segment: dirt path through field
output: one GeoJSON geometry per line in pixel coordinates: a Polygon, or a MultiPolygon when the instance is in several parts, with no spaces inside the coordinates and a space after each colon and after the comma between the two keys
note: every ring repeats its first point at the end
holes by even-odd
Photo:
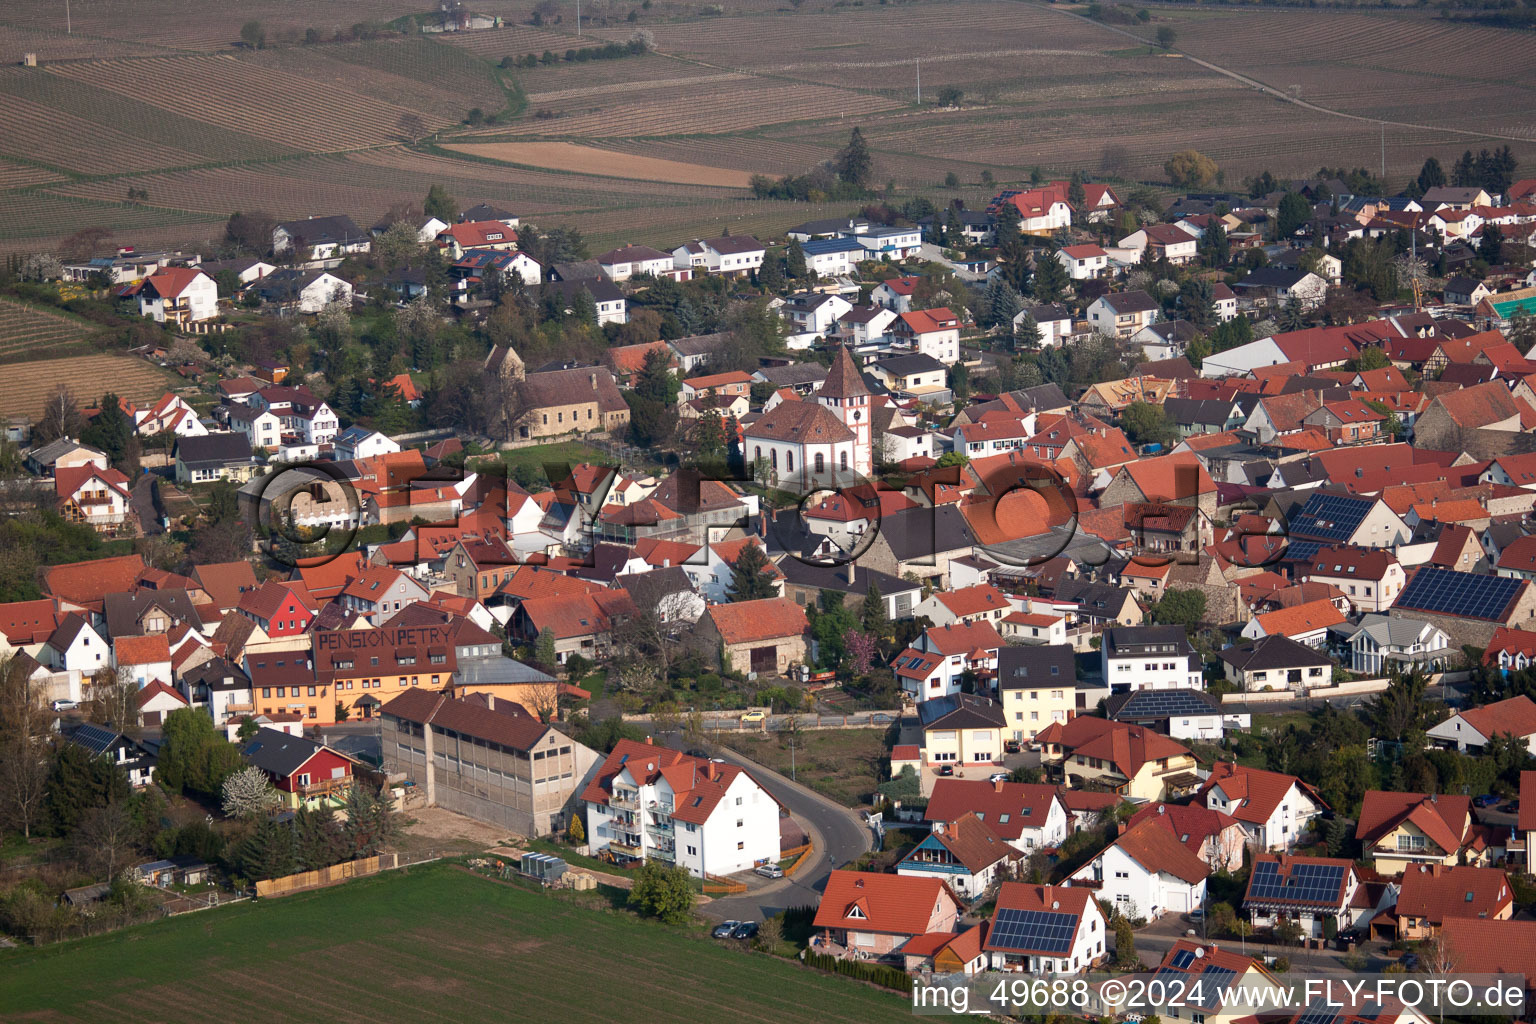
{"type": "Polygon", "coordinates": [[[566,142],[499,142],[443,145],[448,150],[538,168],[565,170],[578,173],[681,184],[746,188],[750,185],[751,172],[620,153],[566,142]]]}

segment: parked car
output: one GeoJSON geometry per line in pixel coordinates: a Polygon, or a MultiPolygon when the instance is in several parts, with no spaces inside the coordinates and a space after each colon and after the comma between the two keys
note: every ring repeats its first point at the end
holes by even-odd
{"type": "Polygon", "coordinates": [[[766,717],[765,713],[760,710],[751,710],[742,714],[740,721],[744,723],[756,723],[763,722],[766,717]]]}
{"type": "Polygon", "coordinates": [[[1417,969],[1419,965],[1419,956],[1414,953],[1406,953],[1400,961],[1405,971],[1411,972],[1417,969]]]}
{"type": "Polygon", "coordinates": [[[734,930],[743,923],[736,920],[728,920],[716,926],[711,932],[712,937],[719,939],[730,938],[734,930]]]}
{"type": "Polygon", "coordinates": [[[693,757],[701,759],[708,760],[710,756],[707,752],[699,748],[694,748],[685,751],[686,756],[693,757]]]}
{"type": "Polygon", "coordinates": [[[759,926],[757,922],[754,921],[740,922],[731,933],[731,938],[741,940],[746,940],[754,938],[758,934],[759,926]]]}
{"type": "Polygon", "coordinates": [[[1011,774],[1007,772],[995,772],[988,776],[988,781],[994,783],[1002,781],[1007,781],[1011,778],[1011,774]]]}
{"type": "Polygon", "coordinates": [[[1202,908],[1197,908],[1183,915],[1184,920],[1194,923],[1201,923],[1205,918],[1205,910],[1202,908]]]}
{"type": "Polygon", "coordinates": [[[58,699],[51,702],[51,709],[55,712],[60,712],[76,710],[79,707],[78,702],[68,699],[58,699]]]}
{"type": "Polygon", "coordinates": [[[784,871],[776,865],[772,864],[765,864],[754,869],[756,874],[771,879],[775,879],[784,877],[784,871]]]}
{"type": "Polygon", "coordinates": [[[954,766],[946,764],[945,765],[941,765],[935,769],[937,775],[942,776],[954,776],[954,766]]]}
{"type": "Polygon", "coordinates": [[[1502,811],[1513,813],[1519,810],[1519,799],[1513,799],[1505,803],[1501,808],[1502,811]]]}
{"type": "Polygon", "coordinates": [[[1474,803],[1477,807],[1484,808],[1495,806],[1499,801],[1500,798],[1491,794],[1484,794],[1475,798],[1474,803]]]}
{"type": "Polygon", "coordinates": [[[1363,936],[1359,929],[1353,928],[1341,930],[1336,936],[1337,948],[1347,951],[1351,945],[1357,945],[1363,940],[1363,936]]]}
{"type": "Polygon", "coordinates": [[[1022,743],[1018,740],[1007,740],[1004,745],[1005,753],[1016,754],[1022,752],[1022,743]]]}

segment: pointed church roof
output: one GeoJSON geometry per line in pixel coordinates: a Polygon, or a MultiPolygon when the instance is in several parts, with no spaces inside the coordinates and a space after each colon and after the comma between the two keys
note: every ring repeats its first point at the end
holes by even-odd
{"type": "Polygon", "coordinates": [[[839,346],[838,352],[833,361],[832,367],[817,392],[817,398],[854,398],[871,394],[864,382],[847,346],[839,346]]]}

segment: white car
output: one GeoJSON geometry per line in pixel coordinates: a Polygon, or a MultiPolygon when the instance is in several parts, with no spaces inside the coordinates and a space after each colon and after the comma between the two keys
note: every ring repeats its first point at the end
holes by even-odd
{"type": "Polygon", "coordinates": [[[78,702],[67,699],[59,699],[51,702],[51,709],[55,712],[61,712],[75,710],[79,707],[78,702]]]}
{"type": "Polygon", "coordinates": [[[776,879],[784,877],[784,871],[776,865],[768,864],[755,868],[755,873],[766,878],[776,879]]]}

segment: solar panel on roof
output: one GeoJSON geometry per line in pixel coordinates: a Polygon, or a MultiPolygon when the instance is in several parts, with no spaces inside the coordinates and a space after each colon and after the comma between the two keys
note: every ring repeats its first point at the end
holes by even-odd
{"type": "Polygon", "coordinates": [[[1176,952],[1172,961],[1172,967],[1180,969],[1185,969],[1195,960],[1194,951],[1185,949],[1176,952]]]}
{"type": "Polygon", "coordinates": [[[1333,494],[1314,494],[1294,513],[1288,525],[1288,535],[1332,541],[1344,541],[1350,539],[1373,505],[1374,501],[1333,494]]]}
{"type": "Polygon", "coordinates": [[[1399,597],[1396,606],[1471,618],[1502,620],[1506,609],[1519,593],[1524,581],[1518,579],[1463,572],[1433,567],[1424,567],[1419,569],[1399,597]]]}
{"type": "Polygon", "coordinates": [[[1330,904],[1338,899],[1346,870],[1345,865],[1293,864],[1288,876],[1280,875],[1277,862],[1265,861],[1255,865],[1247,897],[1254,901],[1330,904]]]}
{"type": "Polygon", "coordinates": [[[1204,715],[1213,713],[1211,707],[1196,691],[1189,689],[1170,689],[1166,690],[1144,690],[1136,692],[1115,714],[1114,718],[1141,717],[1164,718],[1179,715],[1204,715]]]}
{"type": "Polygon", "coordinates": [[[1326,999],[1319,998],[1311,1002],[1306,1010],[1296,1022],[1296,1024],[1332,1024],[1339,1017],[1339,1008],[1329,1006],[1326,999]]]}
{"type": "Polygon", "coordinates": [[[1065,955],[1070,950],[1077,923],[1076,915],[1030,910],[1001,909],[996,912],[990,936],[991,943],[1004,948],[1065,955]]]}

